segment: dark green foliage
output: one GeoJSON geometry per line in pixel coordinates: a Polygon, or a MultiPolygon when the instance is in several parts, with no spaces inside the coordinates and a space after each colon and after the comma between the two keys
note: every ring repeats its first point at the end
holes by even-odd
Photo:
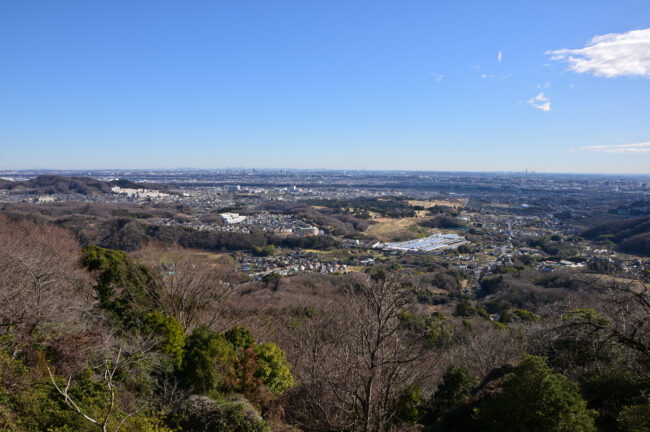
{"type": "Polygon", "coordinates": [[[618,420],[621,432],[650,432],[650,398],[643,403],[624,407],[619,416],[618,420]]]}
{"type": "Polygon", "coordinates": [[[150,269],[133,261],[125,252],[116,250],[101,248],[97,246],[89,246],[83,249],[82,263],[90,271],[96,275],[96,283],[95,287],[101,308],[110,313],[117,323],[126,328],[132,328],[141,324],[146,314],[153,306],[152,300],[148,295],[149,288],[154,285],[154,275],[150,269]]]}
{"type": "Polygon", "coordinates": [[[500,275],[498,276],[486,277],[481,280],[481,284],[482,295],[487,295],[495,293],[499,289],[501,288],[504,282],[504,276],[500,275]]]}
{"type": "Polygon", "coordinates": [[[582,378],[582,393],[587,401],[589,408],[598,410],[599,415],[595,422],[601,431],[617,431],[617,417],[620,421],[620,413],[623,407],[643,404],[650,393],[650,376],[637,374],[630,370],[620,369],[614,369],[609,372],[582,378]]]}
{"type": "Polygon", "coordinates": [[[241,349],[251,348],[255,342],[253,338],[252,334],[249,329],[239,326],[234,326],[224,334],[226,338],[232,345],[236,349],[243,348],[241,349]]]}
{"type": "Polygon", "coordinates": [[[264,257],[271,256],[275,253],[275,247],[272,245],[267,245],[262,247],[258,246],[253,246],[252,251],[254,256],[264,257]]]}
{"type": "Polygon", "coordinates": [[[428,425],[434,425],[453,408],[465,402],[470,396],[477,385],[477,380],[471,377],[466,368],[450,365],[443,375],[442,380],[432,398],[428,402],[424,424],[428,425]]]}
{"type": "Polygon", "coordinates": [[[381,281],[385,280],[387,276],[386,271],[385,269],[377,267],[373,267],[366,270],[368,272],[370,272],[371,279],[375,282],[381,281]]]}
{"type": "Polygon", "coordinates": [[[145,331],[150,331],[154,332],[162,338],[160,351],[170,355],[172,359],[172,363],[175,368],[180,368],[182,361],[185,344],[185,330],[177,320],[173,317],[164,315],[157,310],[147,315],[145,322],[145,331]]]}
{"type": "Polygon", "coordinates": [[[500,322],[504,323],[517,322],[531,322],[540,320],[539,316],[527,310],[523,309],[506,309],[501,312],[501,317],[500,322]]]}
{"type": "Polygon", "coordinates": [[[450,271],[445,272],[440,272],[436,273],[432,281],[432,284],[440,289],[448,291],[450,293],[459,293],[462,286],[461,285],[459,277],[454,273],[450,271]]]}
{"type": "Polygon", "coordinates": [[[204,327],[198,327],[186,340],[186,347],[181,374],[185,385],[197,392],[208,394],[215,391],[224,392],[240,392],[252,399],[258,398],[262,385],[274,394],[280,395],[294,384],[289,365],[282,350],[272,343],[255,344],[249,331],[241,327],[235,327],[223,335],[204,327]]]}
{"type": "Polygon", "coordinates": [[[269,284],[273,282],[277,283],[282,276],[278,273],[272,272],[273,273],[269,273],[265,274],[262,278],[262,281],[268,284],[269,284]]]}
{"type": "Polygon", "coordinates": [[[450,229],[454,229],[458,228],[465,227],[464,223],[456,218],[445,215],[437,215],[432,218],[423,220],[417,223],[418,225],[426,227],[435,228],[450,229]]]}
{"type": "Polygon", "coordinates": [[[414,425],[420,422],[423,409],[421,403],[421,389],[419,385],[414,384],[405,388],[400,394],[395,402],[392,409],[393,413],[394,423],[399,424],[407,424],[414,425]]]}
{"type": "Polygon", "coordinates": [[[514,374],[505,381],[502,391],[479,407],[475,413],[475,418],[484,430],[499,432],[519,431],[536,432],[588,432],[597,431],[593,421],[594,413],[588,410],[586,403],[580,394],[578,386],[562,375],[554,373],[541,357],[527,356],[515,369],[514,374]]]}
{"type": "MultiPolygon", "coordinates": [[[[100,430],[97,426],[92,424],[68,406],[49,380],[46,378],[28,383],[21,389],[14,388],[10,399],[7,404],[11,409],[15,418],[13,429],[2,425],[2,409],[0,409],[0,430],[13,431],[73,432],[82,431],[94,432],[100,430]]],[[[93,418],[103,420],[110,407],[110,394],[103,380],[94,377],[91,369],[87,369],[74,379],[69,389],[69,394],[72,400],[88,415],[93,418]]],[[[161,419],[154,414],[147,411],[142,411],[125,421],[120,431],[127,432],[166,432],[171,431],[163,425],[161,419]]],[[[114,430],[121,421],[128,414],[118,407],[112,412],[108,422],[108,430],[114,430]]],[[[66,382],[60,378],[55,378],[60,388],[65,388],[66,382]]]]}
{"type": "MultiPolygon", "coordinates": [[[[37,427],[42,430],[56,429],[67,427],[71,430],[91,430],[90,424],[77,413],[66,405],[63,399],[56,391],[53,385],[45,380],[33,384],[29,393],[30,403],[24,407],[26,411],[25,426],[32,427],[37,427]]],[[[87,414],[94,418],[98,418],[107,410],[109,403],[109,395],[103,382],[93,380],[92,371],[87,369],[75,382],[70,389],[70,395],[87,414]]],[[[57,381],[60,387],[65,387],[65,382],[61,379],[57,381]]]]}
{"type": "Polygon", "coordinates": [[[237,353],[226,337],[205,327],[201,326],[196,328],[186,339],[186,345],[181,374],[183,379],[183,383],[186,387],[191,388],[196,392],[206,394],[224,385],[224,379],[232,375],[237,358],[237,353]]]}
{"type": "Polygon", "coordinates": [[[10,352],[15,349],[15,341],[13,337],[5,335],[0,338],[0,430],[5,430],[12,432],[17,429],[14,417],[20,403],[22,394],[29,385],[29,370],[20,359],[11,358],[10,352]]]}
{"type": "Polygon", "coordinates": [[[479,304],[472,305],[469,301],[463,300],[458,303],[454,312],[454,316],[463,317],[479,317],[488,318],[489,316],[485,309],[479,304]]]}
{"type": "Polygon", "coordinates": [[[282,237],[271,235],[268,238],[269,243],[286,248],[295,249],[306,249],[329,250],[339,246],[339,243],[337,239],[328,235],[323,235],[304,237],[291,236],[287,237],[282,237]]]}

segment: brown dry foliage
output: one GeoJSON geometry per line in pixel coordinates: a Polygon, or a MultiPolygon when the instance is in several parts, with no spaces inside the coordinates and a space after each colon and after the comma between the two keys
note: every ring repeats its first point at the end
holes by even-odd
{"type": "Polygon", "coordinates": [[[73,325],[81,325],[83,314],[89,311],[93,303],[92,291],[88,274],[80,265],[80,249],[78,243],[71,234],[62,228],[25,221],[14,223],[8,222],[4,217],[0,217],[0,297],[0,334],[9,332],[24,336],[44,335],[52,331],[68,329],[73,325]]]}

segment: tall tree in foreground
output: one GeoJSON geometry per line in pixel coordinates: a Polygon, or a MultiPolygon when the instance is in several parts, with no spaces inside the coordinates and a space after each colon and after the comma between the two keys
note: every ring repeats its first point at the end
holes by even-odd
{"type": "Polygon", "coordinates": [[[513,375],[505,381],[502,391],[482,405],[474,414],[482,430],[501,432],[595,432],[594,413],[588,410],[578,390],[578,386],[560,374],[555,374],[542,357],[526,356],[522,362],[516,367],[513,375]]]}
{"type": "Polygon", "coordinates": [[[354,430],[369,432],[380,432],[390,430],[405,430],[399,423],[403,409],[398,409],[406,391],[411,391],[428,377],[434,365],[427,334],[414,331],[404,319],[412,305],[408,300],[414,289],[399,273],[375,274],[375,278],[362,274],[351,288],[349,295],[340,303],[331,306],[334,316],[317,316],[298,328],[297,354],[295,366],[296,375],[302,385],[293,392],[289,409],[291,418],[304,429],[313,431],[354,430]]]}

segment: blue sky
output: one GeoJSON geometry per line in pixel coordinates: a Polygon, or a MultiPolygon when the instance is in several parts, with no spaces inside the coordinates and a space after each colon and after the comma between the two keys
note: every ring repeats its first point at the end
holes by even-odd
{"type": "Polygon", "coordinates": [[[220,167],[502,171],[650,173],[650,4],[647,0],[589,1],[284,1],[13,1],[0,1],[0,169],[50,168],[54,169],[220,167]]]}

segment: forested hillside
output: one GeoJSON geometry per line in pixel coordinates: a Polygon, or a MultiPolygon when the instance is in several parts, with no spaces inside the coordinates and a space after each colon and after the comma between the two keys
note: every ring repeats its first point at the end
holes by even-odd
{"type": "MultiPolygon", "coordinates": [[[[4,189],[21,193],[44,194],[70,194],[93,195],[106,193],[110,193],[112,187],[117,186],[124,188],[143,188],[143,185],[124,179],[107,182],[88,177],[73,177],[54,175],[40,175],[35,178],[23,181],[12,181],[0,179],[0,189],[4,189]]],[[[146,189],[167,190],[168,186],[150,183],[146,183],[146,189]]]]}
{"type": "Polygon", "coordinates": [[[627,253],[646,256],[650,256],[650,218],[646,217],[644,218],[636,218],[612,221],[595,227],[588,230],[583,233],[583,237],[605,244],[610,243],[614,243],[620,251],[627,253]]]}
{"type": "Polygon", "coordinates": [[[411,271],[398,265],[369,267],[366,271],[327,276],[317,274],[257,280],[243,278],[223,261],[185,249],[171,247],[142,249],[132,253],[90,245],[82,248],[71,233],[60,227],[27,221],[12,222],[2,218],[0,228],[0,431],[31,431],[323,431],[607,431],[636,432],[649,430],[650,408],[650,298],[648,281],[578,272],[557,273],[538,280],[534,274],[511,266],[485,278],[477,301],[464,295],[462,274],[426,263],[426,257],[415,257],[427,271],[411,271]]]}

